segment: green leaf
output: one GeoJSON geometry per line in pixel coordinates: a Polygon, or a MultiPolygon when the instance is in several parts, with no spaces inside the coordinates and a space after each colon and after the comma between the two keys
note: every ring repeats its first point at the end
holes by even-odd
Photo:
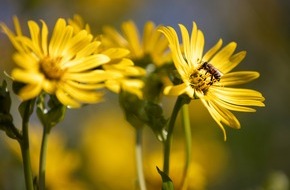
{"type": "Polygon", "coordinates": [[[7,114],[11,113],[10,112],[11,104],[11,99],[10,94],[7,87],[7,82],[4,80],[3,79],[2,86],[0,86],[0,113],[7,114]]]}
{"type": "Polygon", "coordinates": [[[158,172],[160,175],[162,179],[162,190],[174,190],[174,186],[172,181],[168,175],[162,171],[157,167],[156,167],[158,172]]]}

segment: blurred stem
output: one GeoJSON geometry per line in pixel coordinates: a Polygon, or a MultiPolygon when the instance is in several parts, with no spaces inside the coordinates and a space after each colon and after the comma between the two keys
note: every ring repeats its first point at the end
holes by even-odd
{"type": "Polygon", "coordinates": [[[31,163],[29,147],[29,128],[28,130],[29,124],[30,112],[31,106],[33,102],[32,100],[28,100],[24,111],[22,123],[22,139],[20,142],[21,151],[23,162],[23,166],[25,179],[26,189],[29,190],[33,190],[33,180],[31,168],[31,163]]]}
{"type": "Polygon", "coordinates": [[[45,179],[46,161],[47,145],[49,133],[50,131],[50,127],[46,126],[44,126],[43,129],[43,133],[40,153],[39,168],[39,186],[40,190],[45,190],[45,179]]]}
{"type": "Polygon", "coordinates": [[[142,152],[142,127],[138,127],[137,129],[136,127],[136,159],[137,169],[138,181],[140,189],[141,190],[146,190],[146,185],[144,175],[143,169],[142,152]]]}
{"type": "Polygon", "coordinates": [[[164,150],[163,167],[163,172],[168,175],[169,175],[170,156],[170,152],[171,148],[172,138],[174,126],[178,113],[180,109],[185,102],[184,101],[183,96],[178,96],[178,98],[177,99],[171,115],[168,127],[166,139],[164,142],[164,150]]]}
{"type": "Polygon", "coordinates": [[[182,123],[185,135],[185,152],[185,164],[183,172],[182,180],[181,184],[181,188],[182,190],[186,190],[188,185],[188,176],[190,164],[191,158],[191,130],[189,113],[188,104],[184,104],[186,105],[183,105],[182,110],[181,108],[182,123]]]}

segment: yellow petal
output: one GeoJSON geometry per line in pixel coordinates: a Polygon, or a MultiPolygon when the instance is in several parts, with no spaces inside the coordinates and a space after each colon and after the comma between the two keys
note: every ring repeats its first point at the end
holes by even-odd
{"type": "MultiPolygon", "coordinates": [[[[188,31],[184,25],[180,24],[179,25],[180,29],[182,38],[182,43],[184,51],[184,55],[188,63],[191,59],[192,61],[192,56],[196,56],[192,54],[196,53],[194,51],[196,40],[197,39],[194,39],[192,44],[190,44],[189,36],[188,31]]],[[[195,28],[193,28],[193,32],[192,33],[196,32],[196,24],[195,26],[194,24],[195,28]]],[[[193,37],[196,38],[196,36],[193,37]]]]}
{"type": "Polygon", "coordinates": [[[221,47],[223,42],[222,43],[222,39],[219,39],[219,40],[211,49],[207,51],[203,57],[203,60],[206,61],[210,61],[210,60],[221,47]]]}
{"type": "Polygon", "coordinates": [[[83,57],[88,56],[96,52],[97,52],[98,47],[100,46],[101,42],[97,41],[93,41],[93,42],[89,44],[78,52],[77,53],[75,57],[75,59],[80,58],[78,57],[83,57]]]}
{"type": "Polygon", "coordinates": [[[212,117],[218,125],[222,131],[223,132],[224,140],[225,142],[227,139],[227,137],[226,132],[221,122],[219,114],[211,107],[205,99],[201,99],[201,100],[203,104],[207,109],[212,117]]]}
{"type": "Polygon", "coordinates": [[[59,46],[62,40],[62,38],[67,31],[66,30],[66,23],[64,19],[58,19],[55,25],[52,35],[49,45],[49,52],[50,56],[55,57],[59,56],[58,55],[58,52],[59,46]]]}
{"type": "Polygon", "coordinates": [[[210,90],[215,93],[218,94],[234,98],[238,99],[242,97],[245,99],[246,98],[255,100],[264,101],[264,98],[260,92],[254,90],[248,89],[239,88],[221,87],[211,86],[210,90]]]}
{"type": "Polygon", "coordinates": [[[66,92],[70,97],[80,102],[85,103],[95,103],[102,100],[103,94],[103,93],[92,91],[85,90],[76,88],[75,87],[65,83],[61,85],[62,90],[66,92]]]}
{"type": "Polygon", "coordinates": [[[79,32],[71,38],[67,44],[66,48],[65,52],[66,51],[73,57],[79,53],[77,52],[79,52],[89,44],[92,42],[93,36],[86,31],[87,30],[82,30],[79,32]]]}
{"type": "Polygon", "coordinates": [[[224,73],[226,73],[221,69],[224,65],[228,63],[230,58],[235,50],[237,45],[235,42],[231,42],[215,54],[213,58],[210,61],[213,65],[224,73]]]}
{"type": "Polygon", "coordinates": [[[254,71],[239,71],[235,72],[231,72],[224,75],[222,77],[220,81],[220,82],[222,85],[223,86],[231,86],[243,84],[247,83],[253,80],[258,78],[259,77],[259,73],[254,71]]]}
{"type": "Polygon", "coordinates": [[[178,96],[184,93],[185,93],[185,92],[187,88],[187,87],[183,82],[182,84],[174,86],[169,86],[165,87],[165,88],[163,92],[165,95],[178,96]]]}
{"type": "Polygon", "coordinates": [[[102,82],[111,78],[111,74],[105,71],[101,70],[95,70],[90,72],[84,73],[65,73],[65,74],[62,79],[62,80],[67,81],[65,80],[70,80],[82,83],[97,83],[102,82]]]}
{"type": "Polygon", "coordinates": [[[19,94],[18,94],[24,101],[27,100],[37,97],[41,92],[42,88],[41,89],[41,84],[31,84],[27,85],[20,89],[19,94]]]}
{"type": "Polygon", "coordinates": [[[120,48],[110,48],[106,50],[101,53],[104,54],[108,56],[112,59],[120,59],[128,55],[129,55],[130,51],[128,49],[120,48]]]}
{"type": "Polygon", "coordinates": [[[20,23],[18,17],[14,16],[13,17],[13,21],[16,33],[17,36],[22,36],[22,29],[21,31],[20,23]]]}
{"type": "Polygon", "coordinates": [[[31,56],[31,54],[23,53],[16,53],[13,55],[13,59],[17,65],[18,66],[21,68],[26,70],[37,71],[39,67],[39,59],[36,57],[35,56],[31,56]]]}
{"type": "Polygon", "coordinates": [[[258,92],[253,90],[248,89],[230,88],[226,88],[220,87],[222,88],[217,87],[213,87],[209,89],[209,94],[214,94],[212,95],[216,97],[213,99],[218,99],[228,103],[233,104],[247,106],[257,106],[262,107],[266,106],[262,103],[264,101],[264,97],[258,92]]]}
{"type": "Polygon", "coordinates": [[[101,54],[97,54],[93,55],[85,57],[80,57],[82,58],[77,59],[65,64],[66,67],[68,67],[67,72],[81,72],[95,68],[110,61],[110,59],[108,56],[101,54]]]}
{"type": "Polygon", "coordinates": [[[258,102],[253,100],[248,100],[240,101],[242,100],[236,101],[234,100],[236,99],[231,99],[231,97],[227,97],[218,95],[219,94],[211,93],[209,90],[207,93],[208,99],[211,99],[212,101],[216,101],[214,102],[221,107],[225,108],[226,109],[234,111],[247,112],[255,112],[256,110],[252,108],[245,106],[256,106],[254,105],[258,102]]]}
{"type": "Polygon", "coordinates": [[[101,83],[102,84],[98,84],[92,83],[93,84],[87,83],[81,83],[69,80],[65,82],[68,84],[69,84],[69,85],[79,89],[86,90],[91,90],[100,89],[105,87],[105,85],[101,83]]]}
{"type": "Polygon", "coordinates": [[[132,21],[127,21],[122,24],[122,30],[126,39],[127,39],[130,51],[131,51],[133,57],[141,57],[143,54],[142,48],[141,46],[139,33],[137,28],[134,22],[132,21]]]}
{"type": "Polygon", "coordinates": [[[54,94],[57,88],[57,83],[56,81],[52,81],[48,80],[44,79],[46,80],[43,80],[42,85],[43,90],[48,93],[50,94],[54,94]]]}
{"type": "Polygon", "coordinates": [[[143,97],[142,89],[144,85],[144,83],[140,80],[135,80],[129,79],[131,80],[123,80],[121,81],[122,89],[125,91],[127,91],[138,96],[139,99],[142,99],[143,97]]]}
{"type": "Polygon", "coordinates": [[[202,56],[204,47],[204,37],[203,33],[199,30],[198,30],[196,42],[196,48],[195,46],[194,56],[192,61],[196,61],[194,62],[202,60],[202,56]]]}
{"type": "Polygon", "coordinates": [[[189,57],[190,62],[194,65],[193,66],[199,61],[201,61],[204,47],[204,38],[203,33],[199,30],[198,29],[195,22],[193,22],[193,24],[191,36],[191,49],[190,51],[191,57],[189,57]]]}
{"type": "Polygon", "coordinates": [[[58,90],[56,92],[56,96],[61,103],[66,106],[69,106],[71,108],[77,108],[81,106],[81,104],[77,101],[71,97],[64,91],[62,89],[58,88],[58,90]]]}
{"type": "Polygon", "coordinates": [[[39,47],[37,48],[39,53],[37,54],[41,54],[40,52],[42,51],[39,49],[40,45],[40,29],[37,23],[33,21],[28,21],[28,25],[31,37],[31,40],[35,47],[39,47]]]}
{"type": "Polygon", "coordinates": [[[48,40],[48,28],[46,24],[43,20],[41,20],[42,26],[41,41],[41,47],[44,55],[48,55],[48,44],[47,46],[48,40]]]}
{"type": "Polygon", "coordinates": [[[222,71],[224,74],[229,72],[234,68],[244,59],[246,55],[246,51],[242,51],[238,53],[237,53],[230,57],[228,61],[224,62],[224,64],[219,67],[220,71],[222,71]]]}
{"type": "Polygon", "coordinates": [[[173,28],[171,27],[167,27],[161,26],[159,29],[159,31],[163,33],[165,35],[169,42],[169,46],[172,52],[172,57],[176,68],[181,76],[186,75],[186,71],[188,70],[188,65],[186,61],[185,61],[181,52],[180,46],[177,34],[173,28]]]}
{"type": "Polygon", "coordinates": [[[8,28],[6,24],[1,22],[0,25],[1,31],[6,34],[9,39],[14,47],[19,51],[22,52],[24,51],[22,46],[21,45],[15,38],[16,37],[14,33],[8,28]]]}
{"type": "Polygon", "coordinates": [[[43,81],[44,77],[42,74],[38,73],[31,72],[15,68],[12,72],[11,75],[12,76],[14,80],[19,81],[25,83],[29,83],[33,84],[40,83],[43,81]]]}
{"type": "Polygon", "coordinates": [[[107,80],[105,83],[106,87],[113,92],[118,94],[119,93],[121,89],[121,85],[119,80],[107,80]]]}

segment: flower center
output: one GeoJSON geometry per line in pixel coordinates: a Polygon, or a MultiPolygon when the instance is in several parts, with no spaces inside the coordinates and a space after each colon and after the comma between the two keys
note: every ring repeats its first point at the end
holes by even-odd
{"type": "Polygon", "coordinates": [[[214,66],[207,62],[205,62],[201,64],[201,66],[190,75],[190,83],[191,87],[198,91],[203,92],[203,94],[206,94],[211,85],[212,85],[217,82],[219,82],[221,77],[222,77],[222,73],[216,68],[214,66]]]}
{"type": "Polygon", "coordinates": [[[62,57],[58,57],[54,58],[53,59],[49,57],[46,57],[40,61],[40,70],[43,74],[44,72],[45,77],[51,80],[59,80],[63,74],[65,70],[64,71],[61,67],[60,69],[60,64],[62,57]]]}

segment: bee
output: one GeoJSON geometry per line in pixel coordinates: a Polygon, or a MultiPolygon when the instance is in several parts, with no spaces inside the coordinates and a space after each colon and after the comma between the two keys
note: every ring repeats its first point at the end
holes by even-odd
{"type": "Polygon", "coordinates": [[[210,73],[211,75],[211,83],[215,82],[213,80],[215,79],[216,81],[220,81],[221,78],[223,74],[216,68],[211,64],[207,62],[204,62],[200,67],[198,70],[204,69],[207,72],[204,74],[210,73]]]}

